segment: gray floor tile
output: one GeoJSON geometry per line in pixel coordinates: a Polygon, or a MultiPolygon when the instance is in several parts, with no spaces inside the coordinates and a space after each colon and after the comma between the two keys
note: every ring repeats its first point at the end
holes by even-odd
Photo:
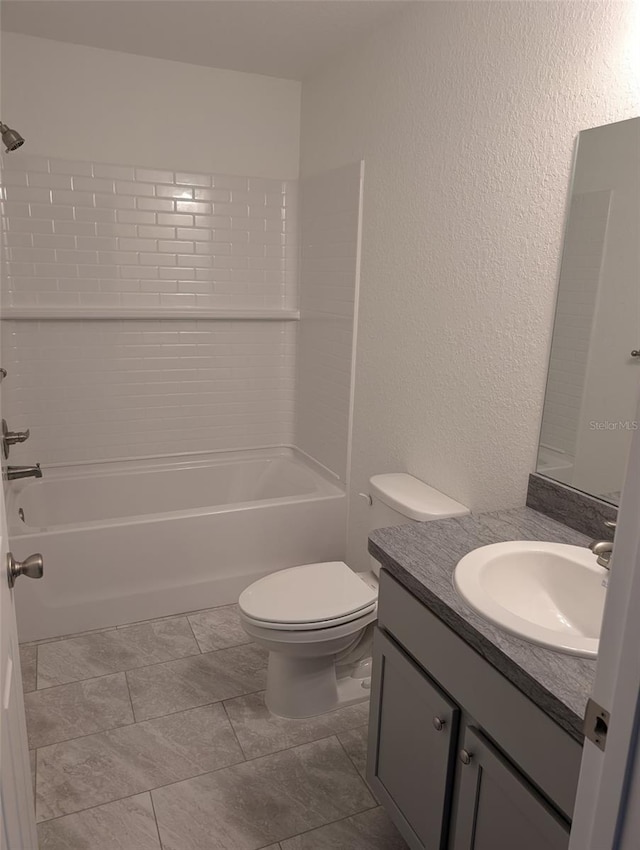
{"type": "Polygon", "coordinates": [[[366,771],[366,764],[368,740],[368,725],[366,725],[344,732],[340,732],[337,736],[359,772],[364,778],[366,771]]]}
{"type": "Polygon", "coordinates": [[[399,850],[408,850],[406,844],[382,808],[377,808],[335,823],[327,825],[287,840],[281,843],[282,850],[348,850],[399,850]]]}
{"type": "Polygon", "coordinates": [[[161,716],[169,713],[264,689],[266,682],[267,653],[255,644],[249,644],[130,671],[127,675],[135,714],[137,720],[161,716]]]}
{"type": "Polygon", "coordinates": [[[244,758],[222,705],[216,704],[50,746],[37,750],[37,819],[41,821],[106,803],[236,763],[244,758]]]}
{"type": "Polygon", "coordinates": [[[212,609],[187,616],[197,641],[202,652],[212,651],[250,642],[250,638],[240,624],[238,605],[233,605],[212,609]]]}
{"type": "Polygon", "coordinates": [[[225,701],[225,707],[246,757],[253,758],[301,744],[306,743],[359,726],[368,721],[369,701],[313,717],[302,719],[290,719],[278,717],[270,713],[264,703],[264,693],[258,693],[225,701]]]}
{"type": "Polygon", "coordinates": [[[135,722],[124,672],[112,675],[36,691],[25,695],[25,705],[29,746],[33,748],[40,747],[121,726],[135,722]]]}
{"type": "Polygon", "coordinates": [[[39,850],[161,850],[156,823],[151,802],[150,795],[146,793],[40,824],[38,828],[39,850]]]}
{"type": "Polygon", "coordinates": [[[36,686],[37,658],[37,647],[32,645],[23,645],[19,647],[23,691],[25,694],[35,690],[36,686]]]}
{"type": "Polygon", "coordinates": [[[153,791],[152,795],[164,850],[251,850],[375,806],[373,799],[336,738],[327,738],[153,791]]]}
{"type": "Polygon", "coordinates": [[[38,645],[38,687],[42,688],[105,675],[200,653],[187,619],[183,618],[153,622],[120,630],[115,629],[50,643],[38,645]]]}

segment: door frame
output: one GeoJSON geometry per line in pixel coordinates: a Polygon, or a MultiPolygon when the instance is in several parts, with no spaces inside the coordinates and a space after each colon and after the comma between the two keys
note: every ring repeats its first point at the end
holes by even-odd
{"type": "Polygon", "coordinates": [[[618,517],[614,552],[592,698],[611,714],[604,753],[586,738],[569,850],[633,850],[637,847],[640,801],[640,655],[637,650],[640,642],[640,390],[634,433],[618,517]],[[635,843],[632,834],[636,830],[635,843]]]}

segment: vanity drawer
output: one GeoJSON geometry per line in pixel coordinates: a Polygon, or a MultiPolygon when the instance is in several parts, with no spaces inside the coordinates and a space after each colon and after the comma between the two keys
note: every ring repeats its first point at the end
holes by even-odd
{"type": "Polygon", "coordinates": [[[573,810],[582,755],[582,747],[475,651],[383,569],[380,576],[379,626],[390,634],[440,686],[475,720],[482,730],[570,820],[573,810]]]}

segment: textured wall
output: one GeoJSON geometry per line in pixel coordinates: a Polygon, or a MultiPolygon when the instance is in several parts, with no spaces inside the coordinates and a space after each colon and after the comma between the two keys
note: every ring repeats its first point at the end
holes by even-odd
{"type": "Polygon", "coordinates": [[[301,186],[299,301],[301,316],[298,332],[298,357],[296,373],[296,445],[345,481],[347,474],[351,394],[354,317],[357,282],[357,263],[360,202],[361,163],[355,163],[306,179],[301,186]]]}
{"type": "Polygon", "coordinates": [[[349,559],[354,566],[366,567],[367,506],[355,496],[372,473],[407,469],[477,511],[524,503],[527,475],[534,466],[549,347],[569,178],[576,134],[583,128],[634,116],[640,108],[640,75],[637,63],[640,7],[637,3],[437,2],[416,5],[303,85],[301,174],[307,176],[363,157],[366,162],[361,289],[356,378],[349,559]]]}
{"type": "Polygon", "coordinates": [[[162,169],[174,162],[186,170],[282,178],[298,177],[299,143],[300,83],[296,81],[210,68],[3,32],[1,43],[2,117],[28,140],[30,154],[114,163],[139,163],[162,169]]]}

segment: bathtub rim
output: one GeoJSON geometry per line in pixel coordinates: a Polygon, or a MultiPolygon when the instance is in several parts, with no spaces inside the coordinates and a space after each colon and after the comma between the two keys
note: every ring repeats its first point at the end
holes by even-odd
{"type": "Polygon", "coordinates": [[[312,493],[212,505],[175,511],[130,515],[101,520],[93,520],[45,526],[31,526],[18,519],[20,493],[28,486],[36,483],[28,479],[11,482],[7,488],[8,536],[23,539],[53,534],[67,534],[80,530],[156,523],[193,517],[208,516],[233,512],[256,510],[268,505],[278,506],[301,502],[320,501],[346,497],[346,489],[336,476],[303,452],[292,446],[280,446],[271,448],[189,453],[145,457],[129,460],[111,460],[54,464],[42,468],[45,475],[49,472],[53,478],[89,478],[99,473],[109,477],[123,474],[168,469],[190,469],[220,466],[226,463],[238,463],[258,460],[284,458],[306,468],[319,480],[320,488],[312,493]]]}

